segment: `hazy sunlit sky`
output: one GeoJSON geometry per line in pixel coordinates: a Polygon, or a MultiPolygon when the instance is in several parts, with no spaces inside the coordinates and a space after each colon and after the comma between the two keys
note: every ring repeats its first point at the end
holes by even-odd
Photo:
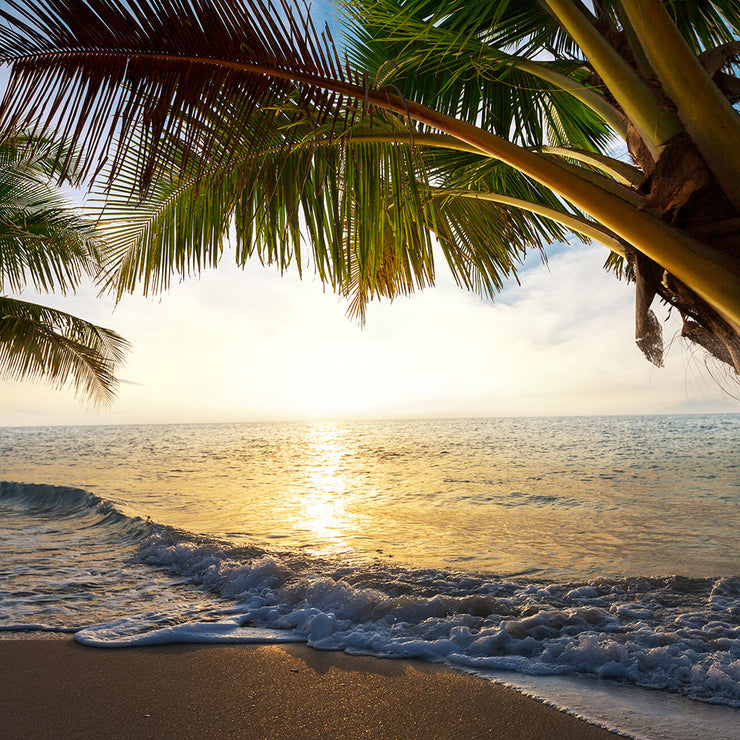
{"type": "MultiPolygon", "coordinates": [[[[492,304],[457,288],[441,264],[437,286],[407,298],[371,304],[364,330],[345,315],[346,303],[308,276],[284,275],[255,263],[240,271],[230,261],[155,298],[127,297],[117,306],[91,289],[71,299],[45,295],[39,299],[117,331],[133,342],[118,399],[110,409],[94,410],[75,400],[74,394],[28,383],[3,382],[0,386],[0,426],[23,425],[274,420],[328,418],[461,417],[472,416],[740,412],[740,402],[728,396],[708,374],[701,351],[691,351],[679,337],[672,343],[665,368],[659,370],[645,361],[633,341],[633,289],[600,269],[607,252],[602,246],[560,248],[545,267],[534,254],[521,274],[522,285],[510,284],[492,304]]],[[[679,330],[677,320],[665,325],[668,340],[679,330]]]]}
{"type": "MultiPolygon", "coordinates": [[[[301,282],[295,273],[282,276],[256,263],[241,271],[225,258],[222,267],[181,283],[157,298],[125,297],[118,306],[89,287],[72,298],[23,294],[22,299],[44,302],[120,332],[132,343],[117,401],[108,409],[93,409],[76,400],[72,390],[52,390],[41,385],[0,380],[0,426],[25,425],[274,420],[328,418],[463,417],[472,416],[622,414],[689,412],[740,412],[740,402],[726,394],[705,368],[703,352],[689,349],[679,337],[673,341],[663,370],[648,364],[634,344],[633,289],[600,269],[608,252],[602,247],[578,245],[555,250],[546,268],[534,254],[520,275],[522,286],[511,283],[492,304],[457,288],[439,258],[437,286],[411,297],[371,304],[364,330],[345,316],[346,301],[324,290],[310,275],[301,282]]],[[[665,325],[667,341],[679,333],[680,324],[675,317],[665,325]]],[[[740,396],[740,386],[725,381],[722,385],[740,396]]]]}

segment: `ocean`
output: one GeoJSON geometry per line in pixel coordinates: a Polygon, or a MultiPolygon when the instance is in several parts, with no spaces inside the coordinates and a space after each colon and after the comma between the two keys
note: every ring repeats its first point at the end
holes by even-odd
{"type": "Polygon", "coordinates": [[[639,738],[739,737],[740,714],[740,414],[663,416],[470,419],[454,420],[0,428],[0,638],[73,636],[79,643],[107,647],[185,642],[306,642],[314,648],[391,658],[418,657],[508,683],[597,723],[639,738]]]}

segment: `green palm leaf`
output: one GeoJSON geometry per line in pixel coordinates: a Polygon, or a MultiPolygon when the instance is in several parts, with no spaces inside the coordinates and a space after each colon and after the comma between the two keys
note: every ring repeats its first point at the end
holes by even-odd
{"type": "MultiPolygon", "coordinates": [[[[532,62],[527,56],[495,46],[493,29],[479,27],[480,19],[474,15],[475,7],[456,10],[448,15],[446,5],[435,10],[444,20],[435,23],[435,18],[418,13],[417,4],[394,0],[366,0],[349,6],[345,29],[354,64],[359,68],[367,69],[372,78],[397,87],[407,98],[473,123],[531,148],[546,144],[596,150],[604,147],[614,133],[593,110],[561,87],[532,73],[531,68],[540,68],[581,86],[589,74],[582,61],[561,60],[532,62]],[[474,28],[459,28],[463,17],[469,14],[477,23],[474,28]],[[446,21],[455,19],[452,28],[446,21]]],[[[504,21],[495,17],[496,29],[500,35],[504,21]]],[[[505,33],[500,43],[507,45],[513,40],[505,33]]]]}
{"type": "MultiPolygon", "coordinates": [[[[49,178],[59,173],[60,155],[66,150],[51,142],[16,134],[0,141],[0,291],[19,292],[30,286],[38,291],[73,291],[84,275],[96,274],[98,267],[98,237],[92,224],[75,211],[60,191],[49,184],[49,178]]],[[[43,380],[56,387],[72,383],[80,394],[94,403],[107,403],[114,397],[117,382],[113,373],[121,361],[126,342],[115,333],[60,311],[0,295],[0,373],[17,380],[43,380]]]]}
{"type": "Polygon", "coordinates": [[[698,54],[707,49],[736,40],[740,32],[740,4],[735,0],[667,0],[665,4],[685,40],[689,43],[694,52],[698,54]]]}
{"type": "Polygon", "coordinates": [[[29,285],[38,291],[58,290],[64,292],[74,289],[84,274],[94,274],[97,263],[97,245],[93,227],[71,208],[68,201],[59,190],[49,185],[48,179],[54,172],[59,147],[49,142],[35,142],[24,136],[16,135],[0,143],[0,287],[5,291],[19,292],[29,285]]]}
{"type": "MultiPolygon", "coordinates": [[[[104,248],[105,282],[119,294],[141,287],[146,291],[166,288],[173,273],[186,276],[219,262],[228,226],[232,223],[236,260],[243,265],[251,256],[282,271],[294,265],[300,272],[309,262],[321,279],[341,291],[358,269],[369,276],[387,245],[389,233],[395,234],[398,249],[406,250],[405,261],[419,266],[418,277],[426,285],[431,243],[422,191],[426,169],[417,162],[419,152],[408,146],[407,136],[397,143],[367,140],[347,129],[341,139],[331,138],[331,126],[303,127],[300,143],[289,146],[274,139],[274,145],[255,151],[249,142],[227,160],[214,155],[215,143],[210,141],[208,151],[197,156],[192,147],[185,156],[184,147],[174,143],[166,148],[172,158],[164,170],[179,173],[178,178],[161,175],[154,179],[145,201],[132,201],[131,189],[138,177],[136,166],[124,168],[103,195],[102,225],[107,243],[104,248]],[[371,220],[358,215],[371,212],[377,215],[371,220]]],[[[398,123],[376,117],[373,134],[398,132],[398,123]]],[[[289,137],[300,135],[294,128],[289,137]]]]}
{"type": "Polygon", "coordinates": [[[57,388],[71,383],[80,394],[95,403],[108,403],[113,399],[117,385],[115,370],[122,361],[128,343],[114,332],[60,311],[36,304],[0,296],[0,373],[17,380],[44,381],[57,388]]]}
{"type": "MultiPolygon", "coordinates": [[[[557,55],[572,56],[576,55],[578,48],[553,15],[537,0],[506,0],[495,2],[484,0],[444,0],[440,3],[433,0],[403,0],[397,2],[398,14],[394,20],[398,21],[401,16],[405,19],[415,19],[459,35],[461,41],[473,38],[483,39],[494,48],[518,48],[526,55],[540,49],[548,49],[557,55]]],[[[591,11],[582,3],[577,3],[591,16],[591,11]]]]}
{"type": "MultiPolygon", "coordinates": [[[[191,149],[183,166],[183,148],[173,143],[166,148],[174,158],[162,171],[180,173],[179,179],[163,174],[153,182],[146,199],[138,203],[131,195],[137,169],[123,170],[105,194],[102,213],[105,237],[106,285],[120,295],[141,288],[145,291],[165,289],[174,274],[184,277],[219,263],[228,224],[234,223],[235,254],[240,265],[252,256],[283,271],[308,265],[336,290],[352,296],[350,311],[362,317],[368,300],[375,296],[393,297],[432,284],[435,272],[431,235],[438,237],[446,260],[458,284],[491,297],[515,271],[528,249],[539,249],[566,236],[567,230],[550,218],[500,204],[438,195],[442,188],[465,188],[470,194],[495,192],[545,206],[555,213],[572,213],[551,193],[509,166],[472,153],[426,146],[423,135],[416,138],[395,119],[377,115],[372,124],[347,128],[338,138],[336,126],[306,127],[301,143],[255,151],[249,148],[227,160],[198,161],[191,149]]],[[[214,118],[224,121],[224,111],[218,111],[214,118]]]]}

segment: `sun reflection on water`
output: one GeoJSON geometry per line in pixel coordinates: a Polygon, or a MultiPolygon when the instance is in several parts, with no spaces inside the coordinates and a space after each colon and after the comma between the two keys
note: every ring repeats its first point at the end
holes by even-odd
{"type": "Polygon", "coordinates": [[[351,491],[342,469],[342,461],[350,451],[337,424],[325,423],[313,425],[307,430],[305,444],[306,474],[306,486],[302,494],[296,516],[296,526],[314,535],[322,544],[322,551],[345,551],[351,547],[349,540],[351,533],[358,529],[358,515],[350,511],[351,491]]]}

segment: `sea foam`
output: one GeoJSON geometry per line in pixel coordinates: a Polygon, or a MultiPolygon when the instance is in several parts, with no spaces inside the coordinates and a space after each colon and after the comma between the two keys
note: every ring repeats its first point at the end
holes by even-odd
{"type": "Polygon", "coordinates": [[[254,548],[239,548],[158,525],[142,540],[136,559],[230,602],[212,613],[211,622],[180,624],[163,629],[148,616],[88,627],[75,635],[80,642],[93,645],[135,645],[169,642],[251,642],[257,639],[305,640],[311,647],[396,658],[420,658],[468,669],[514,671],[525,674],[587,676],[676,692],[704,701],[740,707],[740,577],[715,579],[657,578],[600,579],[574,584],[498,579],[431,569],[415,570],[392,568],[383,563],[338,563],[290,553],[270,553],[254,548]]]}

